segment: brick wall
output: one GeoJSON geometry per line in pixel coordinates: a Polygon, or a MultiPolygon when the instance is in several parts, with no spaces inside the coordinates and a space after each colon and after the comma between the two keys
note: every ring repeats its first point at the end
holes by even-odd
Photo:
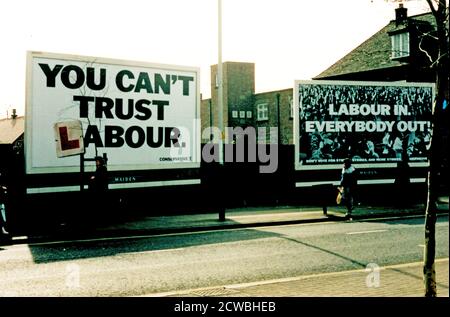
{"type": "MultiPolygon", "coordinates": [[[[293,101],[293,93],[292,89],[288,89],[257,94],[255,94],[255,65],[251,63],[227,62],[223,64],[223,86],[224,90],[223,97],[223,109],[224,127],[244,127],[252,126],[256,128],[261,127],[267,128],[267,133],[265,142],[270,143],[271,139],[270,134],[270,127],[278,127],[277,96],[279,94],[280,120],[280,143],[285,145],[294,143],[293,134],[293,118],[291,115],[291,104],[293,101]],[[268,116],[267,120],[258,121],[257,117],[259,104],[267,104],[268,110],[268,116]],[[241,118],[241,111],[245,111],[245,118],[241,118]],[[237,118],[233,118],[233,111],[237,114],[237,118]]],[[[216,85],[217,64],[211,67],[211,98],[202,100],[201,103],[201,113],[202,131],[208,128],[211,124],[218,127],[218,116],[217,107],[218,89],[216,85]],[[212,118],[210,109],[212,109],[212,118]]],[[[209,138],[202,137],[202,143],[208,142],[209,138]]]]}
{"type": "Polygon", "coordinates": [[[293,102],[293,96],[292,89],[284,89],[286,90],[274,91],[255,95],[254,109],[255,113],[255,128],[266,127],[267,131],[266,141],[270,143],[270,137],[268,128],[273,127],[278,127],[280,130],[280,137],[279,144],[293,144],[293,118],[291,115],[291,102],[293,102]],[[268,120],[258,120],[258,106],[263,104],[267,104],[268,108],[268,120]],[[278,100],[277,95],[279,95],[279,101],[280,125],[278,122],[278,100]]]}

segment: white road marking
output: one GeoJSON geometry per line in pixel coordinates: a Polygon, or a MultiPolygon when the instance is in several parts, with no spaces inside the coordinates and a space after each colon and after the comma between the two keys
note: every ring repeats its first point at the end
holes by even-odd
{"type": "Polygon", "coordinates": [[[371,230],[369,231],[365,231],[355,232],[351,232],[345,233],[348,235],[364,234],[370,233],[374,233],[385,232],[389,230],[371,230]]]}
{"type": "Polygon", "coordinates": [[[191,235],[213,233],[217,233],[233,231],[245,231],[251,229],[257,228],[258,230],[274,228],[275,227],[303,226],[315,224],[327,225],[339,223],[339,221],[326,221],[328,222],[314,223],[302,223],[296,224],[278,225],[274,226],[270,225],[266,226],[249,227],[237,228],[213,229],[209,229],[200,231],[178,232],[162,234],[157,234],[128,236],[109,237],[103,238],[82,239],[70,240],[63,240],[47,242],[41,242],[29,243],[28,246],[37,246],[52,245],[72,243],[78,243],[93,242],[117,240],[142,239],[164,237],[178,236],[191,235]]]}
{"type": "MultiPolygon", "coordinates": [[[[178,236],[198,234],[216,233],[232,231],[243,231],[256,228],[259,230],[266,229],[270,229],[276,227],[306,226],[315,225],[330,225],[344,222],[337,220],[330,220],[323,222],[313,222],[299,223],[280,225],[272,226],[274,225],[260,226],[255,227],[251,226],[240,228],[234,228],[216,229],[212,228],[201,231],[179,232],[160,234],[157,233],[147,235],[123,236],[113,237],[97,238],[87,239],[65,240],[46,242],[37,242],[26,244],[29,246],[36,246],[53,245],[71,243],[78,243],[93,242],[117,240],[143,239],[161,237],[178,236]]],[[[367,219],[362,220],[365,222],[390,221],[420,218],[424,218],[424,215],[410,215],[412,216],[390,217],[386,217],[367,219]]],[[[448,214],[439,214],[436,216],[448,216],[448,214]]],[[[355,221],[352,223],[356,223],[359,221],[355,221]]],[[[9,249],[12,246],[8,246],[9,249]]]]}
{"type": "Polygon", "coordinates": [[[16,236],[11,238],[13,239],[11,240],[16,241],[26,240],[29,238],[26,236],[16,236]]]}
{"type": "Polygon", "coordinates": [[[119,257],[120,257],[124,255],[129,256],[131,255],[132,256],[148,254],[160,253],[167,252],[171,252],[183,250],[186,250],[186,248],[173,248],[171,249],[150,250],[144,251],[129,252],[119,253],[114,256],[119,257]]]}

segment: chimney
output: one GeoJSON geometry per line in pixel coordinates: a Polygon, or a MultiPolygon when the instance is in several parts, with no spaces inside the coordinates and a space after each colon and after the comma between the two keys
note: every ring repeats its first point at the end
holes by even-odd
{"type": "Polygon", "coordinates": [[[12,109],[12,113],[11,117],[12,119],[16,119],[17,117],[16,109],[12,109]]]}
{"type": "Polygon", "coordinates": [[[407,8],[405,8],[403,7],[403,3],[399,3],[399,7],[396,9],[395,10],[395,18],[396,26],[398,26],[407,20],[407,8]]]}

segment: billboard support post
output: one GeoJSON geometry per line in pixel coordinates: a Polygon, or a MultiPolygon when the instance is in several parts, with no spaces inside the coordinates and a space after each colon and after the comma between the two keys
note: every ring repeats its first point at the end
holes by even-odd
{"type": "Polygon", "coordinates": [[[277,139],[278,144],[282,144],[280,143],[281,137],[281,127],[280,110],[280,93],[277,93],[276,97],[277,101],[277,114],[278,132],[278,136],[277,134],[278,139],[278,141],[277,139]]]}
{"type": "Polygon", "coordinates": [[[81,153],[80,156],[80,193],[82,193],[84,189],[84,153],[81,153]]]}

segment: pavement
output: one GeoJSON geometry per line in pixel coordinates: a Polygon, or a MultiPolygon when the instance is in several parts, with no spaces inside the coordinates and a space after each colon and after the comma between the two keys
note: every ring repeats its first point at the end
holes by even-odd
{"type": "MultiPolygon", "coordinates": [[[[195,298],[204,297],[311,297],[424,297],[423,270],[423,262],[415,262],[381,267],[375,266],[364,269],[339,272],[317,274],[242,284],[220,286],[145,295],[148,297],[173,297],[190,298],[195,303],[195,298]]],[[[309,222],[336,221],[349,221],[344,217],[345,209],[338,207],[330,207],[326,214],[317,208],[291,208],[263,209],[251,210],[247,209],[227,211],[225,222],[219,222],[217,216],[209,215],[198,215],[185,218],[187,227],[198,229],[216,229],[226,226],[232,227],[251,226],[264,226],[275,223],[282,224],[309,222]]],[[[424,215],[424,206],[417,205],[407,208],[395,208],[360,206],[353,213],[353,221],[375,220],[380,218],[407,217],[420,217],[424,215]]],[[[437,292],[437,297],[449,297],[449,258],[442,258],[435,261],[437,292]]],[[[167,217],[148,219],[153,225],[174,228],[178,222],[177,218],[167,217]]],[[[440,197],[438,204],[438,214],[443,215],[448,214],[448,197],[440,197]]]]}
{"type": "MultiPolygon", "coordinates": [[[[225,220],[220,220],[218,213],[187,214],[163,216],[143,216],[130,218],[126,216],[115,219],[110,219],[107,224],[103,222],[89,223],[79,223],[74,225],[62,224],[45,232],[39,232],[25,236],[15,236],[11,238],[13,244],[76,240],[122,237],[133,237],[164,234],[214,230],[232,229],[294,224],[334,221],[350,221],[345,216],[345,207],[335,206],[328,207],[326,212],[320,207],[302,207],[280,206],[278,207],[242,208],[225,210],[225,220]]],[[[360,205],[355,207],[351,220],[355,221],[372,220],[380,218],[391,218],[420,217],[425,215],[425,206],[420,204],[404,207],[369,206],[360,205]]],[[[449,196],[438,198],[438,214],[449,214],[449,196]]]]}
{"type": "MultiPolygon", "coordinates": [[[[423,271],[423,262],[417,262],[380,267],[369,267],[365,269],[337,272],[308,275],[282,279],[250,283],[187,290],[146,295],[149,297],[424,297],[423,271]]],[[[449,297],[449,258],[435,260],[437,291],[437,297],[449,297]]]]}
{"type": "MultiPolygon", "coordinates": [[[[163,234],[251,227],[333,221],[363,221],[390,218],[423,217],[425,213],[425,205],[416,205],[402,208],[374,206],[356,206],[351,220],[345,218],[345,208],[337,206],[328,207],[326,214],[321,207],[293,207],[289,206],[272,208],[247,208],[226,210],[225,220],[219,220],[218,213],[139,217],[102,225],[72,228],[62,226],[51,234],[20,237],[13,237],[12,244],[52,241],[82,240],[99,238],[134,237],[163,234]]],[[[423,283],[423,262],[419,262],[379,267],[369,267],[365,269],[340,272],[317,274],[235,285],[230,285],[146,295],[146,297],[273,297],[423,297],[424,292],[423,283]]],[[[435,259],[438,297],[449,297],[449,258],[435,259]]],[[[438,215],[448,216],[449,208],[449,196],[438,199],[438,215]]]]}

